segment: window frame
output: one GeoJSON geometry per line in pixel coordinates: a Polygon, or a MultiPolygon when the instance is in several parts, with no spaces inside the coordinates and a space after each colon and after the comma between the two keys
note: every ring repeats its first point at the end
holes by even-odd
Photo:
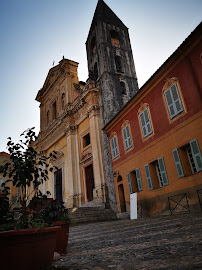
{"type": "Polygon", "coordinates": [[[162,92],[164,104],[166,111],[169,123],[172,123],[184,115],[187,111],[183,97],[181,88],[179,82],[177,78],[173,77],[173,78],[166,79],[166,82],[163,88],[162,92]],[[178,97],[175,102],[173,95],[173,92],[172,92],[171,91],[171,86],[172,88],[174,84],[175,86],[176,92],[178,97]],[[167,94],[169,90],[171,94],[172,93],[172,95],[171,100],[172,98],[172,103],[170,104],[168,104],[168,99],[167,101],[166,92],[167,94]],[[181,108],[178,112],[176,104],[178,100],[181,107],[181,108]],[[175,113],[176,114],[172,115],[170,107],[173,106],[175,113]]]}

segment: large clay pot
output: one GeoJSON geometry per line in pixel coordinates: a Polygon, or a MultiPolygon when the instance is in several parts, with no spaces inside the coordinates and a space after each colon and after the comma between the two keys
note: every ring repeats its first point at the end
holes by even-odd
{"type": "Polygon", "coordinates": [[[56,233],[61,227],[49,227],[42,230],[36,229],[27,229],[16,231],[17,230],[2,232],[0,232],[0,270],[12,270],[16,269],[23,270],[39,270],[52,265],[53,257],[55,249],[56,243],[56,233]]]}
{"type": "Polygon", "coordinates": [[[61,254],[65,253],[66,251],[68,240],[69,233],[69,229],[70,221],[58,221],[53,223],[54,226],[60,226],[60,230],[57,231],[56,236],[56,247],[55,251],[61,254]]]}

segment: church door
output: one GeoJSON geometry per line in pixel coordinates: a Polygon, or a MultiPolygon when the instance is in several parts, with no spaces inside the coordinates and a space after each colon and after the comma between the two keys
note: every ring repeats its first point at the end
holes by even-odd
{"type": "Polygon", "coordinates": [[[86,185],[86,189],[87,201],[91,201],[93,200],[93,196],[94,182],[93,170],[93,166],[92,164],[86,167],[85,168],[85,173],[86,185]]]}
{"type": "Polygon", "coordinates": [[[55,179],[55,198],[60,201],[63,201],[62,190],[62,169],[60,169],[56,171],[54,175],[55,179]]]}

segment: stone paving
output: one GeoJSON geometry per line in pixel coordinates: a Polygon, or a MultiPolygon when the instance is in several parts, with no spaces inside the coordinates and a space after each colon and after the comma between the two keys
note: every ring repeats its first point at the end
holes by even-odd
{"type": "Polygon", "coordinates": [[[54,262],[52,269],[62,269],[83,270],[92,269],[96,270],[111,269],[139,269],[143,270],[158,269],[165,269],[169,270],[176,269],[184,270],[189,269],[202,269],[202,214],[197,215],[182,215],[154,218],[141,218],[137,220],[124,220],[101,222],[75,226],[70,228],[70,235],[67,253],[58,260],[54,262]]]}

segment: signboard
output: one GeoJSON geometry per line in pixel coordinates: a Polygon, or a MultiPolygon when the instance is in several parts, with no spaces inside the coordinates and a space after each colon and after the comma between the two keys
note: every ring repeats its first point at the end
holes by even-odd
{"type": "Polygon", "coordinates": [[[130,195],[130,218],[131,220],[136,219],[137,219],[137,193],[133,193],[131,194],[130,195]]]}

